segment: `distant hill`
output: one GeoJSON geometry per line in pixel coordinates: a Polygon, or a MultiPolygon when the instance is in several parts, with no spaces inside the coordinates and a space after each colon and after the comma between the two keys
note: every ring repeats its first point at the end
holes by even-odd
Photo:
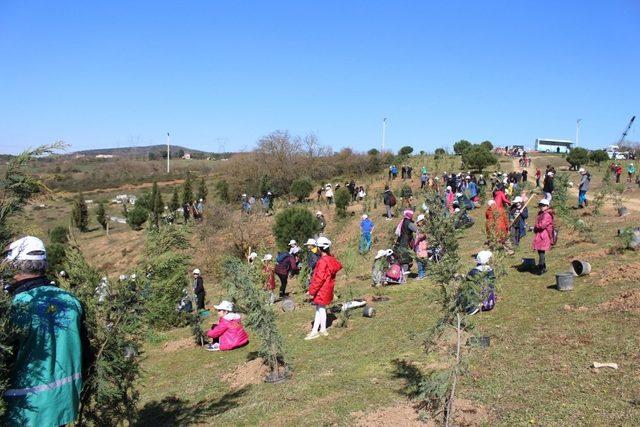
{"type": "MultiPolygon", "coordinates": [[[[78,151],[68,154],[72,156],[82,155],[90,157],[93,157],[97,155],[111,155],[119,157],[134,158],[146,157],[149,153],[153,153],[159,157],[166,153],[166,145],[153,145],[149,146],[124,147],[116,148],[104,148],[78,151]]],[[[180,146],[172,145],[170,148],[172,157],[177,157],[179,152],[189,153],[198,157],[206,157],[212,154],[211,153],[180,146]]]]}

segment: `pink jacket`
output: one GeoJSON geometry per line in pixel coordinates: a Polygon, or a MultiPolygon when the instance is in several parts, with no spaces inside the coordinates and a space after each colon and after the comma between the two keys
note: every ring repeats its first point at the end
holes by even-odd
{"type": "Polygon", "coordinates": [[[244,329],[240,321],[240,315],[236,313],[228,313],[220,319],[217,325],[207,332],[207,336],[213,339],[217,338],[220,345],[220,350],[232,350],[247,344],[249,342],[248,335],[244,329]]]}
{"type": "Polygon", "coordinates": [[[535,235],[533,245],[534,250],[548,251],[552,245],[552,240],[554,225],[554,219],[552,211],[548,210],[538,214],[534,228],[535,235]]]}

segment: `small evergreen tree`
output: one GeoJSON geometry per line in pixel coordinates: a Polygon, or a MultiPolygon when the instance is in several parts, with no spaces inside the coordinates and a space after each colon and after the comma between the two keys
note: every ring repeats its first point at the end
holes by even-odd
{"type": "Polygon", "coordinates": [[[208,189],[206,185],[204,177],[202,177],[199,182],[198,186],[197,195],[197,200],[198,200],[202,199],[203,201],[207,201],[208,189]]]}
{"type": "Polygon", "coordinates": [[[215,186],[215,190],[217,195],[220,200],[221,201],[225,203],[230,203],[229,186],[226,180],[220,180],[216,182],[215,186]]]}
{"type": "Polygon", "coordinates": [[[182,203],[188,203],[193,201],[193,191],[192,187],[191,176],[189,172],[187,172],[185,180],[183,184],[182,193],[182,203]]]}
{"type": "Polygon", "coordinates": [[[276,215],[273,227],[273,232],[276,238],[276,242],[281,249],[286,248],[290,239],[294,239],[298,242],[304,242],[318,233],[319,229],[319,224],[314,215],[308,209],[299,206],[295,206],[283,210],[276,215]]]}
{"type": "Polygon", "coordinates": [[[313,184],[310,179],[306,178],[301,178],[293,181],[290,188],[290,193],[296,197],[299,202],[303,202],[309,195],[313,189],[313,184]]]}
{"type": "Polygon", "coordinates": [[[106,229],[108,220],[103,202],[99,202],[96,212],[96,220],[102,227],[104,231],[106,229]]]}
{"type": "Polygon", "coordinates": [[[174,213],[179,209],[180,205],[178,192],[178,188],[174,187],[172,196],[169,207],[172,213],[174,213]]]}
{"type": "Polygon", "coordinates": [[[576,170],[582,166],[587,164],[589,160],[589,151],[586,149],[581,147],[573,148],[566,158],[567,162],[576,170]]]}
{"type": "Polygon", "coordinates": [[[72,222],[74,226],[78,228],[81,232],[85,232],[87,230],[88,222],[88,209],[82,193],[79,193],[74,200],[72,210],[72,222]]]}
{"type": "Polygon", "coordinates": [[[592,151],[589,155],[589,159],[593,162],[600,166],[601,162],[610,160],[609,159],[609,157],[606,151],[601,149],[602,150],[598,150],[592,151]]]}
{"type": "Polygon", "coordinates": [[[132,209],[128,210],[126,220],[130,227],[134,230],[140,230],[149,217],[149,211],[140,205],[136,204],[132,209]]]}
{"type": "MultiPolygon", "coordinates": [[[[260,195],[264,195],[268,192],[269,192],[273,185],[272,181],[270,177],[270,176],[265,174],[261,176],[259,186],[259,191],[260,195]]],[[[228,200],[224,200],[222,201],[226,201],[228,200]]]]}
{"type": "Polygon", "coordinates": [[[336,211],[339,217],[345,217],[347,214],[347,208],[351,200],[351,196],[349,192],[345,187],[340,187],[335,193],[335,197],[336,211]]]}
{"type": "Polygon", "coordinates": [[[473,145],[468,141],[463,139],[454,143],[453,148],[455,154],[461,155],[468,149],[473,145]]]}
{"type": "Polygon", "coordinates": [[[52,243],[58,243],[65,244],[69,241],[68,232],[68,228],[61,226],[56,226],[49,231],[49,238],[52,243]]]}

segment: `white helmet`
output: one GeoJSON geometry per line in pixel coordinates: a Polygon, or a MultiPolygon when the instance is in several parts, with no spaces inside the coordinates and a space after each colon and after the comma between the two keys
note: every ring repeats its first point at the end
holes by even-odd
{"type": "Polygon", "coordinates": [[[193,274],[197,274],[200,275],[201,273],[200,269],[197,268],[193,270],[193,274]]]}
{"type": "Polygon", "coordinates": [[[332,243],[328,238],[324,237],[319,237],[316,242],[318,247],[319,247],[322,249],[329,249],[332,243]]]}

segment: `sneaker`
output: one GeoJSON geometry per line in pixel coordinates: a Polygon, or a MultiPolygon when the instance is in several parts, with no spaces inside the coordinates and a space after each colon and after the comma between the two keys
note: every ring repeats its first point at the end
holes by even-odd
{"type": "Polygon", "coordinates": [[[318,332],[311,332],[303,339],[306,340],[312,340],[317,338],[321,336],[320,335],[318,332]]]}
{"type": "Polygon", "coordinates": [[[320,331],[320,333],[321,335],[327,337],[325,336],[329,336],[329,334],[327,330],[323,330],[325,331],[320,331]]]}
{"type": "Polygon", "coordinates": [[[218,342],[214,344],[209,344],[205,346],[205,349],[208,351],[218,351],[220,350],[218,342]]]}

